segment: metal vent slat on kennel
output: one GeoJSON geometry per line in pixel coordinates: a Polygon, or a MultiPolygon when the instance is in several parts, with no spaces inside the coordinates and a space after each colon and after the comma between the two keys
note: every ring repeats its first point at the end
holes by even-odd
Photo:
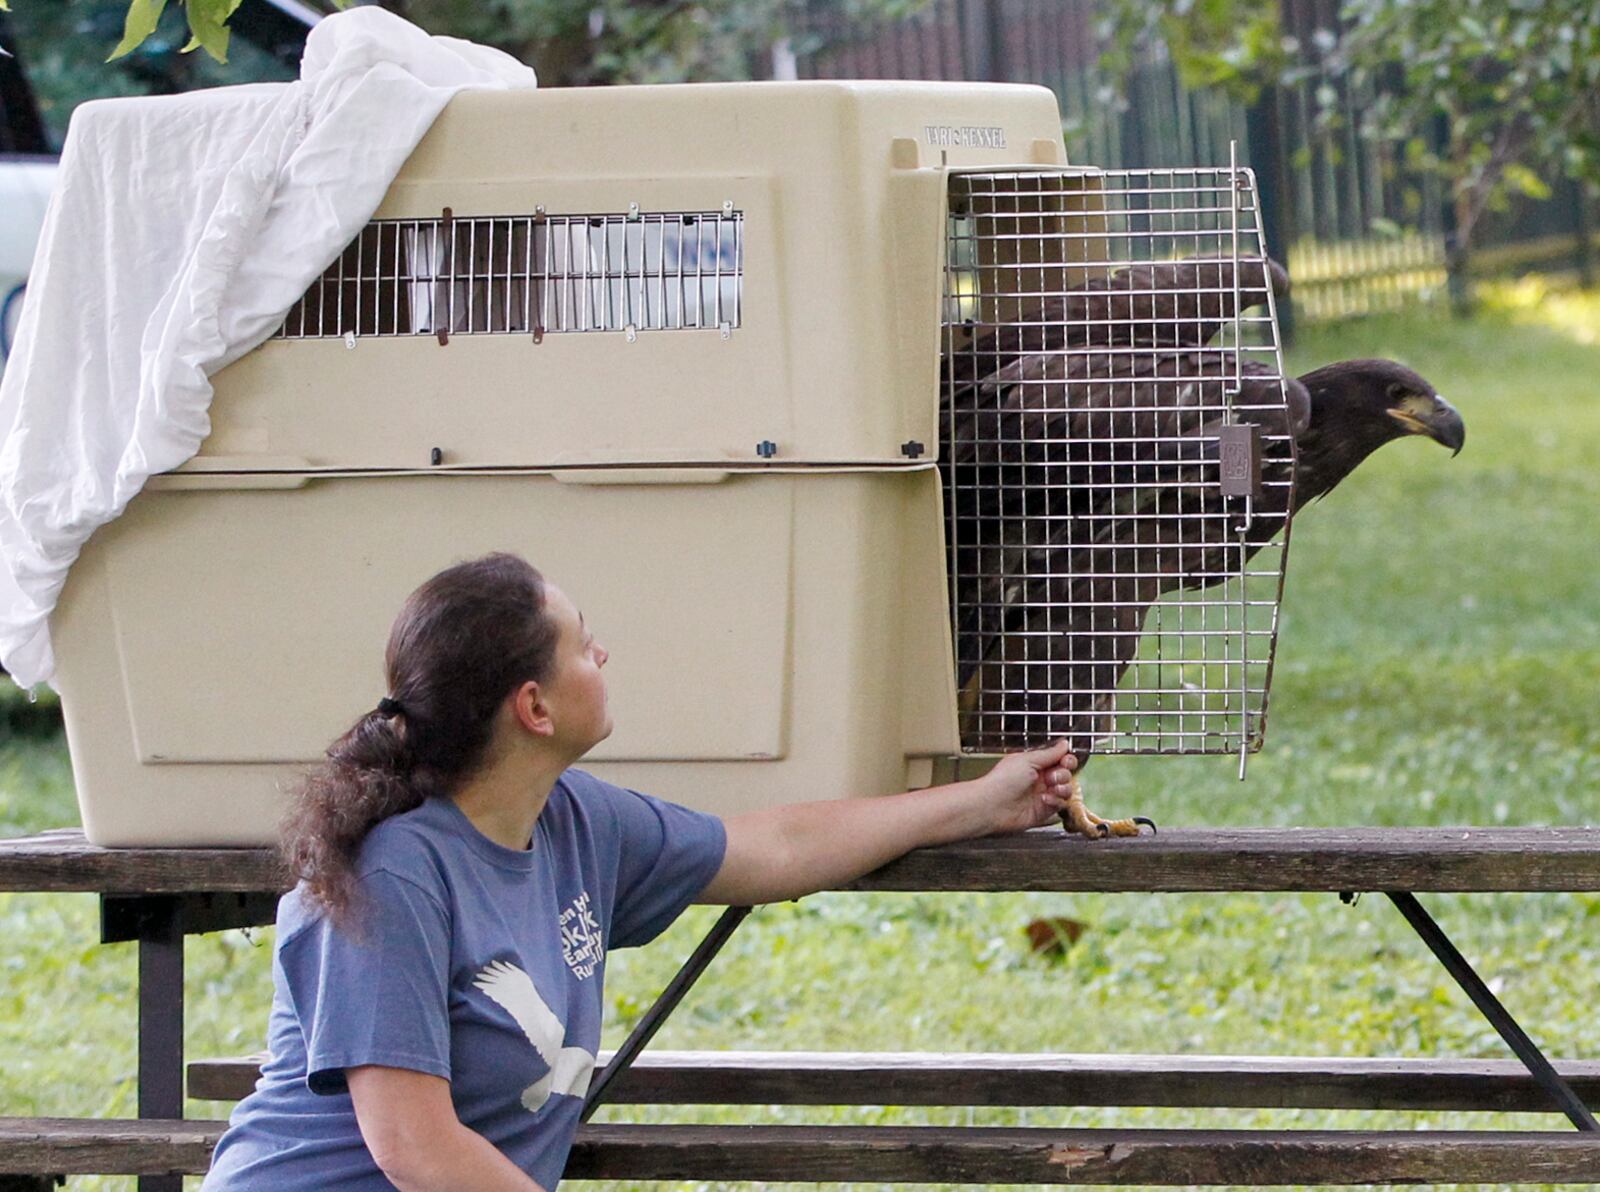
{"type": "Polygon", "coordinates": [[[542,210],[523,215],[371,221],[289,311],[276,338],[532,334],[576,332],[718,329],[726,335],[741,324],[744,213],[730,208],[716,211],[549,214],[542,210]]]}
{"type": "Polygon", "coordinates": [[[964,752],[996,752],[1067,735],[1081,751],[1139,753],[1240,753],[1261,747],[1288,540],[1284,517],[1257,517],[1257,505],[1287,508],[1293,483],[1293,455],[1270,284],[1261,309],[1244,314],[1251,263],[1265,257],[1253,176],[1245,169],[1147,171],[1016,171],[955,174],[950,181],[944,307],[946,370],[942,436],[949,584],[964,752]],[[1253,495],[1225,496],[1223,456],[1242,444],[1261,474],[1253,495]],[[1249,426],[1277,422],[1282,434],[1249,426]],[[1191,586],[1171,591],[1180,571],[1191,586]]]}

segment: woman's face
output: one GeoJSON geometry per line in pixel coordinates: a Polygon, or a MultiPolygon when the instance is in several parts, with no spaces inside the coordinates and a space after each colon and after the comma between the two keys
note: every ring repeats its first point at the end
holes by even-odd
{"type": "Polygon", "coordinates": [[[591,633],[580,612],[562,590],[552,584],[546,584],[546,609],[559,626],[554,674],[542,687],[555,724],[555,739],[577,758],[610,735],[613,726],[607,703],[605,682],[601,671],[609,655],[591,633]]]}

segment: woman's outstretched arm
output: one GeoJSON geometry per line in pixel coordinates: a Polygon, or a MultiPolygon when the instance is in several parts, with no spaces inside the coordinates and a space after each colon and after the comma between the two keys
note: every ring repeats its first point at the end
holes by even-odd
{"type": "Polygon", "coordinates": [[[696,901],[732,905],[750,905],[793,898],[847,882],[915,848],[974,837],[1017,831],[1044,825],[1056,817],[1068,798],[1076,763],[1063,740],[1047,748],[1006,756],[983,778],[898,795],[794,804],[727,817],[727,848],[722,867],[696,901]]]}

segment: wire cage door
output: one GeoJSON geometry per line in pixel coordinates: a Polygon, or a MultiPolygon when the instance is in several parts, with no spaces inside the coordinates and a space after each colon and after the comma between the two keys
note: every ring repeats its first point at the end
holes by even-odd
{"type": "Polygon", "coordinates": [[[967,754],[1007,751],[1066,736],[1077,753],[1239,753],[1240,759],[1263,744],[1292,504],[1294,460],[1272,288],[1287,282],[1266,257],[1253,174],[1230,167],[1139,171],[1059,170],[953,174],[949,180],[940,455],[962,747],[967,754]]]}

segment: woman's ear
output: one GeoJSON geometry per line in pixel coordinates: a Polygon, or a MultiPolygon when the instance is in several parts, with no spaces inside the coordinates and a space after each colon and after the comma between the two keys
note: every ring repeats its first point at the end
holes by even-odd
{"type": "Polygon", "coordinates": [[[522,728],[538,736],[551,736],[555,730],[550,710],[544,699],[544,693],[538,682],[529,680],[515,690],[510,697],[514,717],[522,728]]]}

